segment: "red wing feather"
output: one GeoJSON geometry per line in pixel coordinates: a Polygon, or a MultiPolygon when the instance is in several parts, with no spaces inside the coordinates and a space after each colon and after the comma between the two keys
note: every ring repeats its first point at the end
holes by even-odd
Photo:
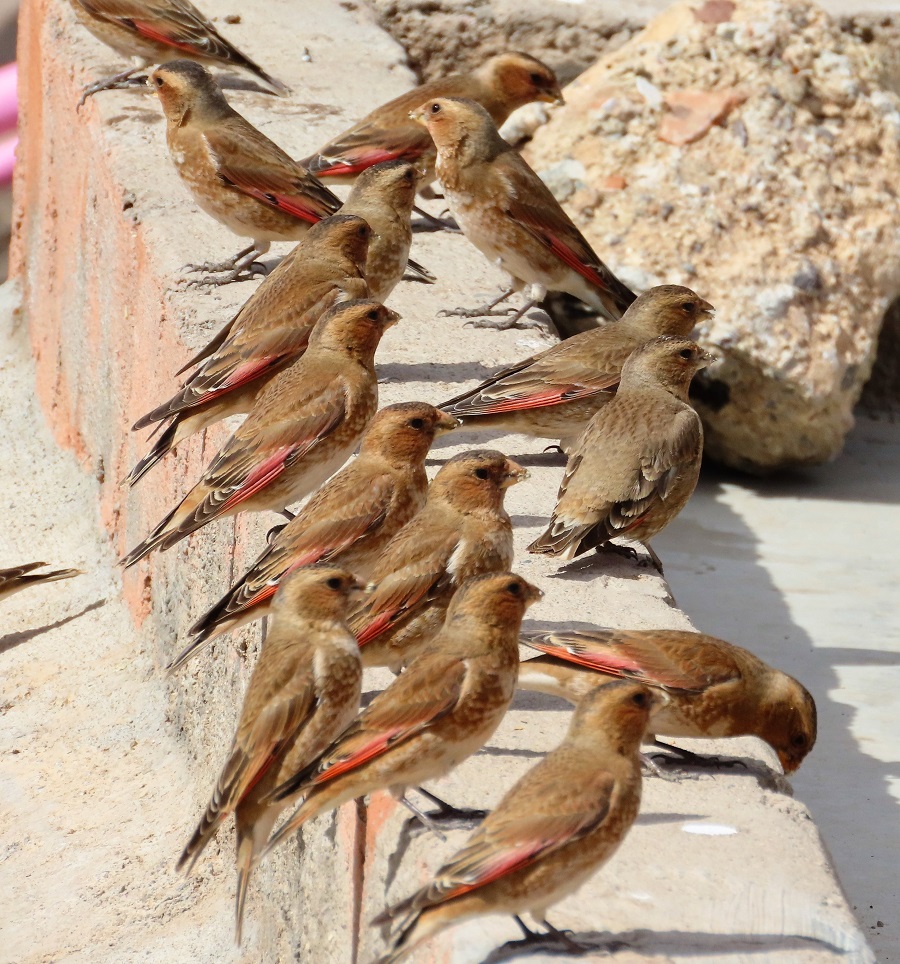
{"type": "Polygon", "coordinates": [[[278,477],[284,470],[285,464],[288,458],[304,446],[284,446],[271,455],[251,471],[242,484],[223,504],[220,510],[220,514],[228,511],[247,499],[261,491],[278,477]]]}

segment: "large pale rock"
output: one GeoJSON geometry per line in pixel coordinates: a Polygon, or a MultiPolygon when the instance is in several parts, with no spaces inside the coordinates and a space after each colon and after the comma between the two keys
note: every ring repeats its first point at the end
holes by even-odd
{"type": "Polygon", "coordinates": [[[567,104],[536,135],[526,154],[532,165],[558,183],[561,161],[576,161],[579,179],[560,187],[570,210],[600,254],[636,283],[680,282],[694,287],[718,308],[716,318],[700,334],[722,357],[698,386],[698,407],[706,423],[709,455],[753,473],[818,462],[837,456],[852,422],[852,410],[869,375],[885,310],[900,291],[900,113],[897,95],[881,86],[883,66],[873,49],[837,26],[819,7],[801,0],[688,0],[665,11],[623,47],[597,63],[566,89],[567,104]]]}

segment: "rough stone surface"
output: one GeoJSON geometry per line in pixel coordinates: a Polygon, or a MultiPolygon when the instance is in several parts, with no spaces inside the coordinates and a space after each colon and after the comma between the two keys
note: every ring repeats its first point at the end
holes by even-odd
{"type": "MultiPolygon", "coordinates": [[[[112,551],[103,554],[104,580],[121,593],[136,626],[127,646],[104,650],[104,665],[124,666],[122,679],[159,691],[151,706],[120,699],[101,712],[104,724],[118,713],[146,723],[157,743],[145,750],[138,739],[130,766],[69,765],[87,759],[95,731],[78,729],[53,701],[39,704],[33,720],[43,747],[64,736],[85,755],[63,754],[49,776],[29,766],[18,779],[49,787],[57,800],[73,793],[80,806],[61,807],[54,836],[35,834],[20,875],[39,865],[40,877],[29,881],[28,919],[55,919],[59,899],[57,866],[66,866],[67,933],[43,930],[16,944],[22,964],[69,957],[86,961],[313,961],[323,964],[368,960],[378,938],[366,923],[386,898],[408,892],[458,840],[404,843],[402,814],[383,796],[312,823],[297,840],[261,867],[251,891],[243,950],[229,947],[234,838],[224,831],[188,882],[176,876],[171,865],[206,800],[225,751],[258,647],[258,627],[219,640],[183,673],[168,679],[162,670],[189,626],[258,552],[273,521],[269,515],[213,525],[122,575],[110,560],[136,541],[193,482],[226,435],[225,425],[194,438],[130,492],[118,483],[147,442],[127,427],[173,388],[172,372],[230,316],[251,291],[252,282],[213,293],[180,288],[181,265],[234,252],[236,239],[196,209],[169,165],[156,103],[134,92],[95,98],[80,115],[73,110],[80,84],[117,65],[112,55],[76,29],[61,0],[36,0],[22,8],[22,153],[17,182],[17,232],[12,261],[35,361],[35,392],[55,436],[93,480],[89,485],[112,551]],[[117,807],[130,796],[151,803],[156,820],[140,842],[142,861],[133,860],[135,838],[117,828],[117,807]],[[85,780],[98,787],[86,812],[81,805],[85,780]]],[[[750,946],[773,960],[825,962],[846,948],[845,960],[871,960],[804,805],[791,799],[769,769],[773,757],[755,740],[726,747],[750,759],[750,770],[675,783],[648,783],[645,815],[609,869],[558,910],[558,920],[583,933],[640,931],[621,959],[742,960],[750,946]],[[683,831],[684,822],[727,821],[738,833],[706,839],[683,831]],[[761,858],[762,841],[780,841],[761,858]]],[[[232,94],[238,108],[296,156],[305,155],[365,111],[412,83],[398,47],[370,22],[331,0],[300,7],[292,0],[246,0],[230,35],[298,92],[284,102],[249,93],[232,94]],[[365,65],[365,83],[347,84],[346,63],[365,65]],[[309,65],[295,56],[298,35],[312,52],[309,65]]],[[[550,343],[540,331],[481,332],[436,315],[441,307],[476,303],[502,276],[459,236],[417,236],[414,257],[440,275],[434,287],[402,285],[390,301],[404,319],[389,332],[378,358],[383,401],[446,399],[493,370],[550,343]]],[[[560,572],[547,560],[523,555],[551,510],[562,466],[533,439],[464,435],[444,439],[431,458],[430,471],[459,449],[488,442],[523,458],[533,477],[509,493],[521,571],[548,592],[529,617],[530,628],[579,624],[690,627],[661,578],[626,561],[582,560],[560,572]]],[[[547,699],[521,698],[491,745],[437,790],[454,799],[491,802],[563,733],[569,710],[547,699]]],[[[459,928],[412,960],[474,962],[515,933],[503,919],[459,928]]],[[[44,667],[19,648],[15,665],[17,694],[40,688],[44,667]]],[[[17,480],[28,475],[29,451],[12,463],[17,480]]],[[[383,672],[366,679],[369,692],[389,682],[383,672]]],[[[87,640],[78,651],[88,661],[95,653],[87,640]]]]}
{"type": "Polygon", "coordinates": [[[537,134],[525,153],[538,171],[555,170],[568,159],[582,164],[588,188],[570,197],[570,210],[600,254],[616,267],[639,266],[647,283],[674,282],[692,285],[717,307],[717,317],[700,334],[722,357],[706,374],[697,400],[707,428],[707,453],[724,462],[755,473],[824,461],[839,453],[857,401],[870,372],[884,312],[900,290],[900,221],[895,215],[900,186],[900,100],[882,85],[882,62],[865,43],[840,29],[820,8],[803,0],[737,0],[730,20],[712,24],[697,16],[694,2],[677,3],[616,52],[600,60],[566,89],[567,102],[537,134]],[[623,190],[600,192],[611,174],[627,182],[623,190]]]}

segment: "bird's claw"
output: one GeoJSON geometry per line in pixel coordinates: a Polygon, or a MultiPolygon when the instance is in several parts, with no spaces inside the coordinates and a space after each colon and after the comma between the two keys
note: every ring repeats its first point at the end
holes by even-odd
{"type": "Polygon", "coordinates": [[[138,87],[146,88],[147,78],[144,74],[137,77],[129,76],[125,77],[119,76],[99,81],[85,86],[77,103],[77,111],[81,108],[89,98],[100,92],[108,90],[123,90],[138,87]]]}

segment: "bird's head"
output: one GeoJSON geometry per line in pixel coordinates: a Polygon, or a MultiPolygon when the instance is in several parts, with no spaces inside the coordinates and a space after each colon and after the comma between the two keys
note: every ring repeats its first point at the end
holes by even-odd
{"type": "Polygon", "coordinates": [[[407,211],[411,211],[420,179],[420,171],[410,163],[402,160],[392,160],[373,165],[358,175],[353,193],[363,199],[370,195],[378,198],[382,198],[392,206],[407,211]]]}
{"type": "Polygon", "coordinates": [[[624,317],[643,326],[650,333],[657,336],[666,335],[685,337],[691,334],[696,325],[710,318],[715,308],[689,288],[678,285],[660,285],[649,289],[640,295],[628,309],[624,317]]]}
{"type": "Polygon", "coordinates": [[[817,711],[814,698],[797,680],[777,670],[773,670],[765,682],[766,691],[759,717],[759,729],[756,734],[775,750],[785,774],[790,774],[796,771],[815,744],[817,733],[817,711]]]}
{"type": "Polygon", "coordinates": [[[460,424],[458,420],[429,404],[422,402],[406,402],[385,407],[374,416],[361,443],[361,454],[377,453],[390,463],[400,467],[421,465],[436,436],[453,430],[460,424]]]}
{"type": "Polygon", "coordinates": [[[623,389],[636,382],[651,382],[659,384],[682,397],[686,397],[688,387],[696,372],[706,367],[716,359],[693,340],[682,337],[665,335],[653,339],[632,353],[622,367],[621,384],[623,389]]]}
{"type": "Polygon", "coordinates": [[[191,60],[173,60],[157,67],[148,75],[147,83],[157,94],[168,121],[180,126],[191,121],[200,123],[223,112],[232,112],[213,75],[201,65],[191,60]]]}
{"type": "Polygon", "coordinates": [[[369,225],[363,218],[353,215],[338,214],[329,217],[311,226],[302,243],[304,248],[321,253],[332,252],[341,259],[349,259],[364,275],[372,231],[369,225]]]}
{"type": "Polygon", "coordinates": [[[471,450],[452,457],[439,471],[432,485],[429,496],[446,502],[462,513],[488,508],[497,509],[502,505],[505,489],[528,477],[527,470],[497,450],[471,450]]]}
{"type": "Polygon", "coordinates": [[[314,620],[345,622],[349,607],[361,597],[367,585],[347,570],[321,565],[297,568],[283,577],[272,603],[272,612],[276,619],[283,616],[314,620]]]}
{"type": "Polygon", "coordinates": [[[559,83],[553,70],[536,58],[522,52],[505,52],[489,58],[476,73],[482,81],[507,108],[510,113],[519,107],[535,101],[561,105],[565,102],[559,83]]]}
{"type": "Polygon", "coordinates": [[[316,324],[310,337],[310,348],[328,348],[361,359],[370,359],[385,331],[400,319],[400,314],[369,298],[340,303],[330,309],[316,324]]]}

